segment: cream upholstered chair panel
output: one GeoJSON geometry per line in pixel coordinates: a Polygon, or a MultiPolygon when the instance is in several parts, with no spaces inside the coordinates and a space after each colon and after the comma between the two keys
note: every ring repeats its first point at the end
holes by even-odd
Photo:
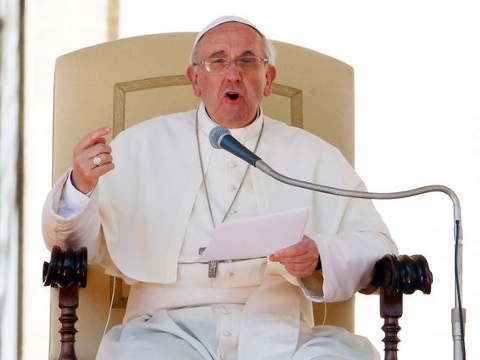
{"type": "MultiPolygon", "coordinates": [[[[103,125],[113,126],[115,133],[138,122],[159,114],[183,111],[197,107],[199,103],[184,75],[189,64],[189,56],[196,33],[173,33],[149,35],[123,39],[94,46],[67,54],[57,59],[55,72],[53,122],[53,181],[71,166],[73,146],[88,132],[103,125]]],[[[340,61],[313,51],[286,43],[274,42],[277,49],[277,62],[278,74],[274,87],[274,94],[265,100],[263,106],[265,113],[272,117],[303,128],[318,135],[339,148],[353,164],[354,144],[353,140],[354,120],[353,69],[340,61]]],[[[79,319],[76,325],[78,330],[76,346],[77,356],[82,359],[93,359],[105,327],[112,297],[111,278],[103,274],[103,270],[95,265],[89,266],[87,288],[80,290],[80,306],[77,312],[79,319]]],[[[334,324],[353,330],[353,300],[344,303],[328,304],[327,323],[334,324]]],[[[59,350],[58,292],[52,289],[50,359],[56,358],[59,350]]],[[[117,289],[109,326],[122,322],[124,298],[129,293],[124,284],[121,291],[117,289]]],[[[316,321],[323,321],[323,306],[316,306],[316,321]]]]}

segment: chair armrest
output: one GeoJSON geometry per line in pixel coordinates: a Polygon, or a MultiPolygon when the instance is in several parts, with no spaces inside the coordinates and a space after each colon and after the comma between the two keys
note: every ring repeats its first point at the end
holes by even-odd
{"type": "Polygon", "coordinates": [[[76,315],[76,310],[79,304],[79,287],[86,288],[87,278],[87,249],[83,247],[77,250],[70,248],[63,250],[59,246],[54,246],[52,250],[50,263],[44,261],[43,268],[43,280],[44,286],[50,286],[59,290],[59,306],[61,313],[59,319],[62,325],[60,330],[61,338],[61,347],[58,360],[77,360],[74,347],[76,330],[74,325],[78,319],[76,315]]]}
{"type": "MultiPolygon", "coordinates": [[[[375,264],[373,279],[368,287],[359,291],[364,294],[380,293],[380,315],[384,320],[383,330],[385,334],[383,341],[385,345],[385,360],[397,360],[398,345],[399,341],[398,334],[401,328],[398,324],[398,320],[403,314],[403,294],[411,294],[418,290],[430,295],[433,277],[426,259],[421,255],[406,256],[386,255],[375,264]]],[[[60,321],[62,325],[60,330],[61,338],[61,348],[58,360],[77,360],[74,347],[76,330],[74,326],[77,320],[76,311],[78,307],[79,287],[86,287],[87,281],[87,248],[81,248],[77,250],[70,248],[63,250],[56,245],[52,250],[50,263],[44,262],[43,269],[43,278],[44,286],[50,286],[59,290],[59,306],[61,310],[60,321]]]]}
{"type": "Polygon", "coordinates": [[[429,268],[428,262],[424,256],[420,255],[400,255],[398,256],[389,254],[385,256],[375,264],[374,275],[371,285],[377,288],[384,289],[387,293],[392,294],[399,292],[406,294],[413,294],[416,290],[420,290],[425,294],[430,294],[433,281],[433,275],[429,268]]]}
{"type": "Polygon", "coordinates": [[[380,315],[384,320],[384,325],[381,327],[385,334],[383,341],[385,345],[385,360],[397,360],[398,343],[399,343],[398,333],[401,328],[397,320],[403,315],[403,294],[413,294],[417,289],[426,294],[430,294],[433,281],[433,276],[425,257],[421,255],[400,255],[398,256],[389,254],[385,256],[376,263],[374,269],[374,276],[372,281],[369,286],[361,291],[363,294],[370,294],[374,292],[379,292],[380,296],[380,315]]]}

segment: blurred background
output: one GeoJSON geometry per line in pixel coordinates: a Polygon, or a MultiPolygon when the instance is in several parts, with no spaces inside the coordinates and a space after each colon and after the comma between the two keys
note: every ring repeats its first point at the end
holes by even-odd
{"type": "MultiPolygon", "coordinates": [[[[49,314],[49,289],[43,287],[41,278],[42,264],[50,258],[41,238],[40,218],[43,201],[51,185],[52,97],[55,58],[76,49],[119,38],[161,32],[199,31],[214,18],[227,14],[243,16],[259,26],[268,37],[313,49],[351,64],[355,70],[356,138],[356,169],[371,191],[380,192],[403,190],[430,184],[445,184],[458,194],[462,207],[464,240],[463,283],[463,304],[467,311],[466,342],[468,358],[480,360],[480,350],[474,345],[480,335],[480,290],[474,280],[478,274],[480,199],[480,26],[475,1],[459,0],[390,1],[370,0],[309,1],[299,0],[292,2],[245,0],[241,2],[176,0],[171,2],[142,0],[20,0],[0,0],[0,86],[0,166],[0,359],[46,359],[48,352],[49,314]]],[[[445,194],[434,193],[401,200],[377,201],[377,205],[399,246],[400,253],[426,255],[434,275],[432,294],[428,296],[417,293],[404,299],[404,315],[400,321],[400,359],[451,359],[453,352],[450,311],[454,304],[454,251],[452,202],[445,194]]],[[[379,316],[378,297],[357,295],[356,332],[366,336],[382,351],[382,320],[379,316]]]]}

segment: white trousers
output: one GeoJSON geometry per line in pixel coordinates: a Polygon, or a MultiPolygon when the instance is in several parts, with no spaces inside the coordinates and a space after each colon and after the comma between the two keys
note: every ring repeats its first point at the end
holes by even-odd
{"type": "MultiPolygon", "coordinates": [[[[96,360],[129,360],[133,359],[152,360],[157,359],[168,360],[268,360],[265,356],[257,359],[239,359],[237,351],[240,319],[242,314],[243,305],[232,305],[194,307],[170,311],[163,310],[156,313],[152,316],[142,316],[135,318],[123,325],[116,326],[109,331],[102,342],[96,360]]],[[[352,334],[341,328],[332,326],[318,326],[311,329],[305,322],[302,327],[296,351],[292,359],[280,359],[276,357],[269,360],[379,360],[380,356],[367,338],[352,334]]],[[[269,335],[265,334],[262,338],[262,343],[264,347],[272,346],[269,340],[269,335]]]]}

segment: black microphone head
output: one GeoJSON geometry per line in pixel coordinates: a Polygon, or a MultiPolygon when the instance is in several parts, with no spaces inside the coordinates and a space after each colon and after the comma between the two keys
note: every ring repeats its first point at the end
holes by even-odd
{"type": "Polygon", "coordinates": [[[222,138],[226,135],[230,135],[230,133],[229,129],[223,126],[217,126],[210,131],[209,138],[210,142],[213,148],[220,149],[223,147],[220,144],[222,138]]]}

